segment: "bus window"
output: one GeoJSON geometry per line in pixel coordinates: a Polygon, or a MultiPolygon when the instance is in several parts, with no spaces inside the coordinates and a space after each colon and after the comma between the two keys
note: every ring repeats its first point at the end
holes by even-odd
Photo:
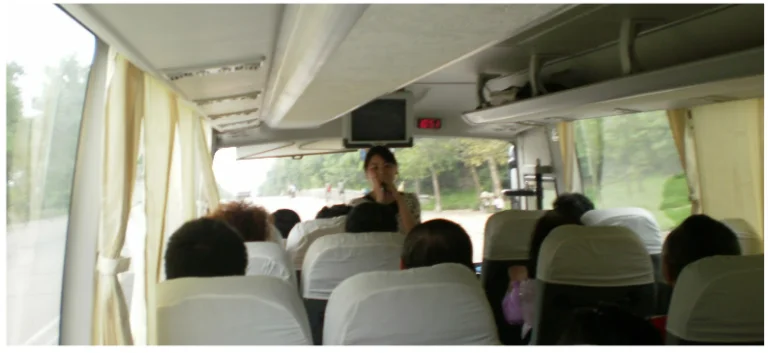
{"type": "Polygon", "coordinates": [[[8,28],[13,30],[13,35],[8,36],[6,90],[7,185],[7,343],[15,345],[43,345],[58,344],[60,303],[66,234],[76,154],[88,77],[95,50],[95,37],[53,4],[16,3],[5,19],[8,28]]]}
{"type": "Polygon", "coordinates": [[[585,194],[594,201],[596,208],[631,207],[641,207],[653,213],[663,230],[669,230],[690,215],[691,207],[688,197],[688,187],[671,133],[665,111],[657,111],[625,115],[575,121],[576,147],[579,169],[585,194]]]}

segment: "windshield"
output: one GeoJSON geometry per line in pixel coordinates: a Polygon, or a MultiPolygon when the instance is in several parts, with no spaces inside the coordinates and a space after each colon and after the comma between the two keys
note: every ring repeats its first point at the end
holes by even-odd
{"type": "MultiPolygon", "coordinates": [[[[505,141],[485,139],[456,139],[424,138],[416,140],[413,148],[393,149],[398,162],[398,176],[395,183],[401,191],[418,194],[420,200],[422,221],[439,218],[444,218],[460,224],[469,234],[473,243],[473,258],[475,262],[482,262],[483,239],[485,223],[492,213],[504,208],[509,208],[508,200],[498,197],[502,190],[510,187],[510,171],[508,167],[510,144],[505,141]]],[[[271,212],[285,207],[297,212],[302,220],[314,219],[318,211],[324,206],[346,202],[364,195],[371,190],[363,172],[364,151],[306,156],[300,159],[285,158],[236,161],[236,148],[219,150],[215,156],[213,166],[222,201],[246,200],[261,205],[271,212]]]]}

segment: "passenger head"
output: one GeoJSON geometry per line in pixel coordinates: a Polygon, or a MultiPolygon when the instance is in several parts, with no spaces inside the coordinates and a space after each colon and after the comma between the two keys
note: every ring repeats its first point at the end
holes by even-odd
{"type": "Polygon", "coordinates": [[[389,206],[372,202],[366,202],[352,208],[346,219],[345,231],[349,233],[384,232],[398,232],[398,225],[395,212],[389,206]]]}
{"type": "Polygon", "coordinates": [[[662,251],[662,271],[668,284],[673,285],[677,280],[684,267],[696,261],[707,257],[719,255],[741,255],[741,248],[736,234],[726,225],[705,215],[692,215],[686,219],[677,227],[669,233],[665,240],[662,251]]]}
{"type": "Polygon", "coordinates": [[[553,203],[553,209],[565,216],[573,218],[576,220],[580,220],[584,213],[595,209],[595,207],[591,200],[582,194],[578,193],[566,193],[558,196],[553,203]]]}
{"type": "Polygon", "coordinates": [[[463,265],[475,271],[472,260],[473,252],[472,242],[468,234],[459,224],[443,219],[435,219],[417,225],[410,231],[405,240],[401,257],[401,268],[406,269],[421,267],[427,267],[443,263],[455,263],[463,265]]]}
{"type": "Polygon", "coordinates": [[[295,212],[291,210],[287,209],[280,209],[271,214],[273,219],[276,227],[280,232],[283,238],[287,238],[290,232],[297,223],[301,222],[299,215],[295,212]]]}
{"type": "Polygon", "coordinates": [[[333,218],[347,215],[351,211],[352,207],[348,205],[344,204],[338,204],[330,207],[324,207],[316,214],[316,219],[322,219],[333,218]]]}
{"type": "Polygon", "coordinates": [[[203,218],[187,222],[172,234],[169,240],[165,256],[165,271],[167,280],[186,277],[212,277],[244,275],[248,264],[248,254],[243,240],[237,231],[224,222],[219,220],[203,218]]]}
{"type": "Polygon", "coordinates": [[[270,230],[269,227],[269,213],[261,207],[242,202],[232,202],[220,205],[212,214],[206,217],[223,221],[227,223],[238,231],[246,242],[264,241],[268,239],[270,230]]]}
{"type": "Polygon", "coordinates": [[[663,345],[662,336],[651,323],[644,319],[622,310],[618,307],[602,305],[596,308],[589,308],[577,309],[573,312],[565,329],[557,344],[562,345],[663,345]]]}
{"type": "Polygon", "coordinates": [[[368,149],[364,162],[364,170],[367,178],[372,185],[373,189],[379,187],[379,185],[373,185],[373,179],[376,178],[381,182],[385,182],[390,183],[394,182],[395,177],[398,172],[398,167],[396,159],[390,149],[382,146],[376,146],[368,149]]]}
{"type": "Polygon", "coordinates": [[[563,215],[557,211],[551,210],[545,213],[536,223],[531,237],[529,251],[529,258],[527,267],[529,278],[536,278],[537,263],[539,252],[546,237],[556,228],[563,225],[579,225],[583,224],[579,220],[563,215]]]}

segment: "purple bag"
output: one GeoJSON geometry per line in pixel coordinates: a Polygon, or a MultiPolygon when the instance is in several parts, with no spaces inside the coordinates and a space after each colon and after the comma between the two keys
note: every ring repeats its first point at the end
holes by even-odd
{"type": "Polygon", "coordinates": [[[506,294],[502,303],[502,308],[504,316],[507,322],[512,325],[518,325],[524,323],[523,316],[520,283],[518,280],[513,283],[513,289],[506,294]]]}

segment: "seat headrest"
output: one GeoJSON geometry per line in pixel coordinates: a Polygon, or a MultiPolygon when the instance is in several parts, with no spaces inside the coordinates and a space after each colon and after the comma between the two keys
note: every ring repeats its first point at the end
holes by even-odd
{"type": "Polygon", "coordinates": [[[282,248],[284,249],[284,242],[281,233],[277,227],[273,224],[269,222],[268,231],[268,235],[267,239],[268,241],[278,245],[282,248]]]}
{"type": "Polygon", "coordinates": [[[649,254],[660,254],[663,243],[661,231],[659,224],[653,214],[645,209],[633,207],[628,207],[624,208],[617,208],[594,210],[588,211],[582,216],[581,220],[584,225],[591,226],[618,226],[627,228],[634,232],[643,242],[649,254]]]}
{"type": "Polygon", "coordinates": [[[483,258],[487,260],[527,260],[531,236],[536,223],[540,217],[544,215],[545,211],[508,210],[493,214],[486,222],[485,231],[483,258]]]}
{"type": "Polygon", "coordinates": [[[280,279],[268,276],[234,276],[230,277],[198,278],[180,278],[159,283],[157,290],[157,321],[158,345],[312,345],[311,333],[305,309],[295,287],[280,279]]]}
{"type": "Polygon", "coordinates": [[[761,237],[749,223],[743,219],[737,218],[732,218],[728,219],[723,219],[722,222],[723,223],[736,233],[742,251],[742,255],[752,255],[763,254],[763,242],[761,237]]]}
{"type": "Polygon", "coordinates": [[[587,226],[565,225],[554,229],[544,241],[539,254],[537,275],[538,279],[548,283],[595,287],[613,287],[639,285],[654,283],[653,266],[648,252],[638,237],[630,229],[613,226],[587,226]]]}
{"type": "Polygon", "coordinates": [[[295,269],[301,269],[306,252],[315,240],[323,236],[331,234],[343,233],[346,222],[346,215],[328,219],[317,219],[300,222],[294,226],[286,240],[286,250],[293,264],[295,269]]]}
{"type": "Polygon", "coordinates": [[[302,269],[301,279],[303,298],[326,300],[339,283],[353,275],[364,272],[382,270],[399,270],[400,258],[405,237],[398,233],[342,233],[328,235],[316,240],[310,247],[306,254],[302,269]]]}
{"type": "Polygon", "coordinates": [[[248,267],[246,273],[247,276],[266,275],[283,279],[296,286],[296,279],[295,272],[292,267],[285,251],[278,245],[271,242],[245,242],[248,254],[248,267]]]}
{"type": "Polygon", "coordinates": [[[704,342],[763,342],[764,336],[764,255],[750,256],[715,256],[702,259],[686,266],[681,273],[675,285],[670,305],[667,322],[667,331],[676,336],[689,341],[704,342]]]}
{"type": "Polygon", "coordinates": [[[403,271],[390,271],[368,272],[351,277],[339,285],[330,297],[326,311],[323,340],[326,345],[494,345],[499,344],[494,318],[484,293],[474,273],[464,266],[456,264],[441,264],[430,267],[417,268],[403,271]]]}

